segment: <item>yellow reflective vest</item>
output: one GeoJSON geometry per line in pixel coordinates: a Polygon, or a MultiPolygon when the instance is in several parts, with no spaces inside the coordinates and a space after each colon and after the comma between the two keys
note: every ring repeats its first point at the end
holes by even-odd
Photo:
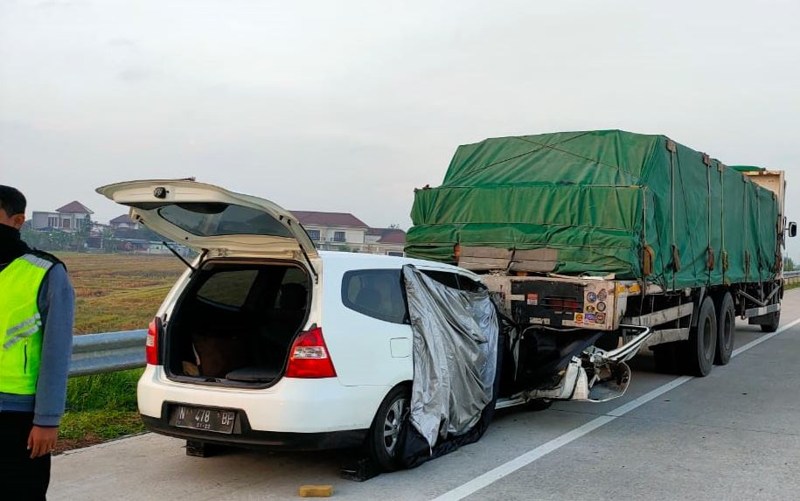
{"type": "Polygon", "coordinates": [[[53,266],[52,262],[32,254],[26,254],[11,262],[4,270],[0,271],[0,332],[3,336],[0,348],[0,392],[23,395],[35,395],[40,365],[43,334],[41,317],[38,307],[38,293],[48,270],[53,266]]]}

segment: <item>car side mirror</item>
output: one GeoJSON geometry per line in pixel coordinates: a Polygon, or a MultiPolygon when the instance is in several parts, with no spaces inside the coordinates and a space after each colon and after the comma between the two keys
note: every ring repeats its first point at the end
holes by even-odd
{"type": "Polygon", "coordinates": [[[788,236],[791,237],[795,237],[797,234],[797,223],[795,222],[790,222],[787,229],[788,231],[788,236]]]}

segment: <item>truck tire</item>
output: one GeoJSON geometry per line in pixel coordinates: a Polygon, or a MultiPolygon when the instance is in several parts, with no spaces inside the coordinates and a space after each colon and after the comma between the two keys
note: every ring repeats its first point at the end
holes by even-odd
{"type": "Polygon", "coordinates": [[[409,389],[403,386],[398,386],[388,393],[379,407],[368,434],[366,446],[369,457],[382,471],[389,472],[399,469],[400,465],[399,458],[400,451],[398,446],[401,428],[404,423],[410,404],[409,389]]]}
{"type": "Polygon", "coordinates": [[[717,331],[717,321],[713,300],[707,296],[703,301],[699,310],[697,324],[690,329],[689,339],[686,346],[686,355],[684,359],[688,374],[703,377],[709,374],[713,366],[716,351],[717,331]]]}
{"type": "Polygon", "coordinates": [[[775,332],[778,329],[780,320],[780,310],[766,315],[769,319],[769,323],[763,324],[760,325],[762,332],[769,333],[775,332]]]}
{"type": "Polygon", "coordinates": [[[686,342],[673,342],[655,346],[651,348],[653,354],[655,371],[660,373],[669,374],[679,374],[681,371],[680,357],[683,352],[680,350],[686,342]]]}
{"type": "Polygon", "coordinates": [[[730,293],[726,292],[723,295],[716,298],[715,305],[717,313],[717,337],[714,361],[715,365],[728,365],[733,351],[735,335],[735,316],[734,303],[730,293]]]}

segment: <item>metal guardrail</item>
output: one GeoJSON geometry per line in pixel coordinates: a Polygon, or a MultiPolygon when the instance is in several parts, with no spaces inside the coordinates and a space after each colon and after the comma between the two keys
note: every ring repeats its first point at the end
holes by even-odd
{"type": "Polygon", "coordinates": [[[800,271],[785,271],[783,274],[784,278],[793,278],[800,277],[800,271]]]}
{"type": "Polygon", "coordinates": [[[118,371],[145,366],[145,346],[146,330],[125,331],[79,335],[73,338],[73,348],[69,376],[76,376],[118,371]]]}

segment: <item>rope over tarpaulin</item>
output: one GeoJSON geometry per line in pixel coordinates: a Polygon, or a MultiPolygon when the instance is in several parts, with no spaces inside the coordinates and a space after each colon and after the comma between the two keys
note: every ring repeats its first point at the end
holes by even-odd
{"type": "Polygon", "coordinates": [[[644,135],[615,130],[603,130],[488,139],[478,143],[461,146],[456,151],[441,186],[416,191],[411,215],[414,225],[408,232],[406,252],[410,256],[453,263],[454,245],[523,250],[548,248],[559,250],[555,273],[608,275],[613,274],[620,278],[645,280],[674,288],[769,280],[779,268],[774,261],[779,254],[776,223],[780,203],[767,190],[743,179],[745,175],[733,168],[719,168],[721,162],[660,135],[644,135]],[[653,249],[651,274],[644,275],[643,262],[647,246],[653,249]],[[710,175],[710,169],[716,167],[720,175],[710,175]],[[742,202],[723,204],[723,198],[742,202]]]}

